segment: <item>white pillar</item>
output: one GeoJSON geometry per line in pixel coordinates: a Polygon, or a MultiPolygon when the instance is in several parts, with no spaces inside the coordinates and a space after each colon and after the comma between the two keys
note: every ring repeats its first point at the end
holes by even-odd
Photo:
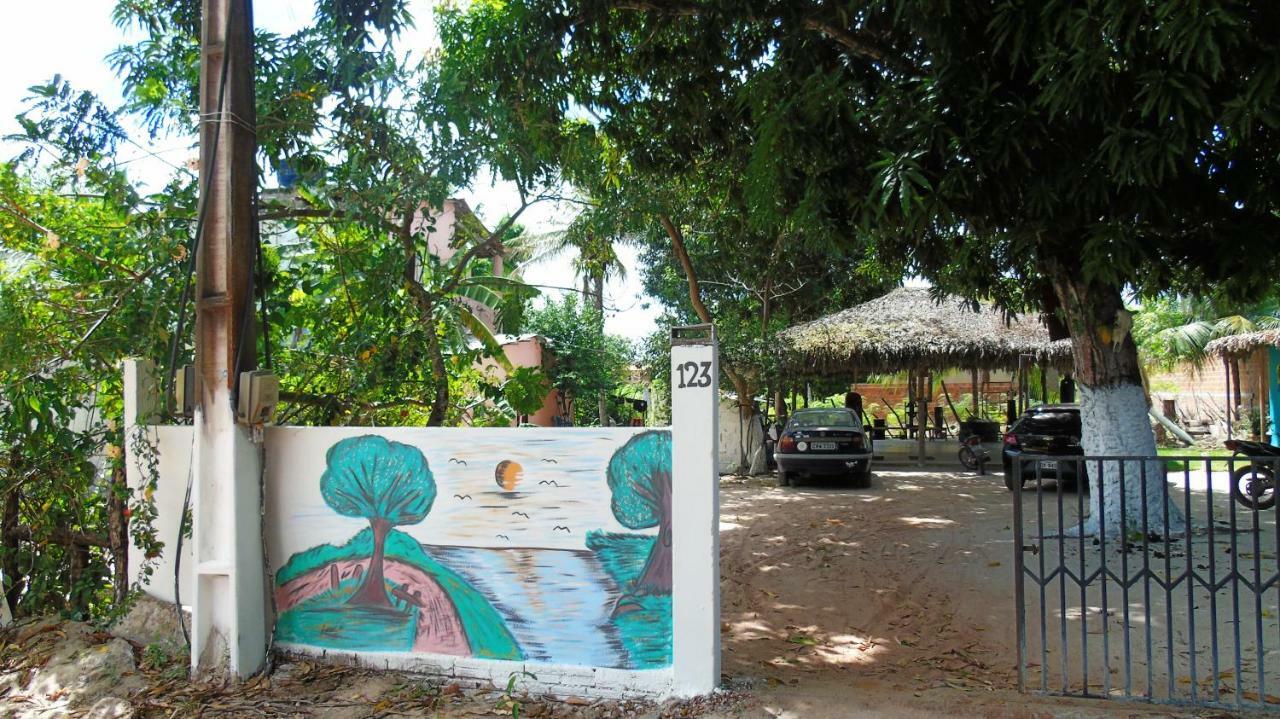
{"type": "Polygon", "coordinates": [[[146,425],[156,422],[159,403],[154,362],[148,359],[126,359],[123,363],[123,408],[124,434],[126,447],[132,451],[130,444],[134,427],[138,425],[146,425]]]}
{"type": "Polygon", "coordinates": [[[673,693],[677,696],[691,696],[713,692],[720,682],[720,632],[718,470],[718,345],[711,324],[672,329],[671,367],[672,398],[673,620],[673,693]]]}
{"type": "Polygon", "coordinates": [[[206,414],[204,408],[196,409],[192,501],[196,586],[192,605],[191,660],[193,672],[219,672],[224,669],[234,678],[243,678],[255,672],[264,664],[267,640],[267,617],[261,523],[259,448],[251,440],[250,429],[234,423],[229,388],[219,385],[214,400],[227,406],[206,414]]]}

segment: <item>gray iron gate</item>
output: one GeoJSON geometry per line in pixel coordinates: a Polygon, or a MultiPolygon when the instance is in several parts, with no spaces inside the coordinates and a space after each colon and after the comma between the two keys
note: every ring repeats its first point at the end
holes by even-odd
{"type": "Polygon", "coordinates": [[[1166,525],[1170,501],[1161,502],[1163,516],[1152,517],[1146,504],[1136,509],[1119,502],[1121,525],[1131,528],[1120,536],[1089,538],[1068,535],[1089,512],[1088,494],[1052,477],[1057,473],[1037,462],[1026,469],[1014,462],[1015,479],[1026,480],[1023,492],[1014,492],[1014,514],[1019,688],[1066,695],[1127,698],[1163,702],[1280,709],[1280,537],[1277,533],[1280,505],[1260,511],[1232,501],[1230,486],[1233,472],[1280,471],[1276,458],[1254,460],[1194,457],[1128,457],[1057,458],[1058,469],[1099,478],[1105,470],[1118,472],[1122,482],[1139,482],[1144,496],[1151,482],[1186,516],[1191,530],[1165,539],[1150,530],[1166,525]],[[1170,466],[1156,478],[1148,468],[1170,466]]]}

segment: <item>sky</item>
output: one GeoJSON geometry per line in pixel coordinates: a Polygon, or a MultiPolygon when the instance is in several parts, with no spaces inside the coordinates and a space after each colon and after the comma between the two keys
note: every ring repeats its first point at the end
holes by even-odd
{"type": "MultiPolygon", "coordinates": [[[[110,16],[116,0],[42,0],[38,2],[0,1],[0,26],[10,30],[0,52],[0,138],[18,130],[14,115],[21,113],[28,86],[45,83],[58,73],[78,89],[91,90],[112,108],[121,104],[120,83],[104,59],[110,52],[131,39],[113,25],[110,16]]],[[[606,282],[606,330],[632,339],[638,339],[654,331],[659,306],[643,293],[636,249],[620,246],[617,251],[626,271],[624,277],[606,282]]],[[[159,185],[171,170],[166,163],[181,164],[198,154],[186,138],[160,138],[152,143],[140,129],[132,135],[143,147],[123,145],[119,160],[130,162],[131,174],[159,185]]],[[[520,204],[514,188],[506,183],[493,184],[484,176],[457,193],[490,228],[520,204]]],[[[254,0],[256,26],[285,34],[304,26],[311,18],[314,0],[254,0]]],[[[523,276],[529,284],[547,286],[576,286],[570,252],[525,266],[523,276]]],[[[575,211],[571,206],[547,202],[531,206],[520,219],[530,233],[552,232],[569,224],[575,211]]],[[[408,0],[417,26],[401,40],[401,48],[426,50],[437,44],[430,9],[433,0],[408,0]]],[[[0,140],[0,159],[9,159],[18,152],[14,144],[0,140]]],[[[544,289],[546,295],[562,294],[558,290],[544,289]]]]}

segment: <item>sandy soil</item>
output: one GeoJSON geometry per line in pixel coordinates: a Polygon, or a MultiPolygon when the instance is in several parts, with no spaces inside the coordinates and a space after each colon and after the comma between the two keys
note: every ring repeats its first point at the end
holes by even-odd
{"type": "MultiPolygon", "coordinates": [[[[1130,703],[1064,699],[1017,693],[1012,503],[1000,477],[947,472],[879,469],[871,489],[857,490],[832,481],[779,489],[771,477],[722,479],[722,609],[723,671],[729,684],[751,691],[770,715],[791,717],[898,716],[1171,716],[1177,710],[1130,703]]],[[[1039,672],[1039,645],[1032,646],[1034,670],[1039,672]]],[[[1034,500],[1035,492],[1024,492],[1024,507],[1034,500]]]]}

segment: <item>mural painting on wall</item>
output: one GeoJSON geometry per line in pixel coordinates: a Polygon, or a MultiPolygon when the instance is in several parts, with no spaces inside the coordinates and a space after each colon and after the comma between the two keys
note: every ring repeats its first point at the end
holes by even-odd
{"type": "Polygon", "coordinates": [[[373,435],[347,437],[329,446],[318,488],[324,507],[296,509],[289,532],[321,537],[355,529],[344,517],[368,522],[351,537],[297,551],[276,572],[277,637],[280,641],[334,650],[421,653],[636,669],[669,667],[671,662],[671,439],[669,431],[577,431],[554,434],[480,434],[464,448],[431,439],[412,445],[373,435]]]}

